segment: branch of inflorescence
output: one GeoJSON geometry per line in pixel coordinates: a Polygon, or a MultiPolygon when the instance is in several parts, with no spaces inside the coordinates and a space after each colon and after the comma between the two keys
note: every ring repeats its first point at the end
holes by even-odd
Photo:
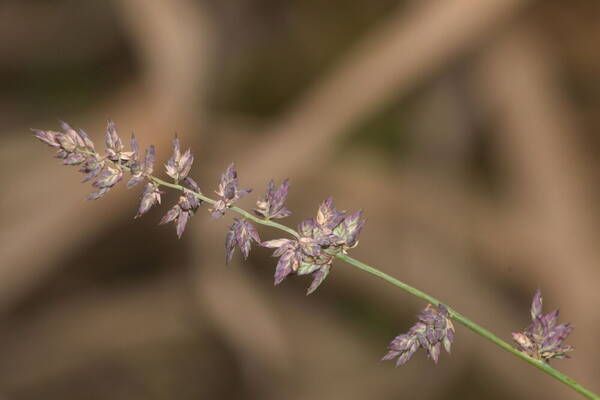
{"type": "MultiPolygon", "coordinates": [[[[598,400],[600,397],[571,378],[552,367],[546,361],[538,360],[518,350],[486,329],[456,311],[444,303],[424,292],[385,273],[380,270],[342,253],[337,253],[335,257],[355,267],[379,278],[411,294],[436,306],[445,305],[451,318],[491,342],[527,362],[568,386],[585,397],[598,400]]],[[[278,229],[298,238],[299,234],[294,230],[282,224],[258,217],[236,206],[231,206],[231,210],[256,223],[278,229]]],[[[200,193],[194,192],[180,185],[168,182],[150,175],[149,179],[159,185],[182,191],[190,192],[199,199],[213,205],[216,201],[200,193]]]]}
{"type": "MultiPolygon", "coordinates": [[[[486,329],[456,311],[439,300],[424,292],[387,274],[380,270],[353,258],[344,253],[336,253],[335,257],[355,267],[381,279],[411,294],[436,306],[444,306],[448,312],[448,316],[494,344],[520,358],[561,382],[587,398],[591,399],[600,400],[600,396],[580,384],[573,379],[552,367],[546,362],[532,357],[525,353],[520,351],[486,329]]],[[[283,231],[299,239],[299,233],[287,226],[268,219],[258,217],[236,206],[231,206],[229,209],[258,224],[271,227],[283,231]]],[[[209,204],[214,205],[217,201],[201,193],[196,192],[176,183],[168,182],[149,174],[146,178],[158,185],[185,192],[190,193],[198,199],[209,204]]],[[[130,172],[130,168],[119,163],[118,167],[130,172]]],[[[81,152],[92,156],[94,153],[85,150],[81,152]]],[[[115,165],[114,161],[108,160],[115,165]]]]}

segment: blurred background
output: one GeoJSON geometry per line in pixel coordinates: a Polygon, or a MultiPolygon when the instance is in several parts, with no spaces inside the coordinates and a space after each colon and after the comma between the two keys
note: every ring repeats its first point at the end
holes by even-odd
{"type": "MultiPolygon", "coordinates": [[[[418,1],[318,0],[125,0],[101,1],[52,0],[3,0],[0,4],[0,177],[0,398],[9,399],[579,399],[575,393],[459,325],[452,355],[443,354],[437,367],[420,352],[404,368],[378,362],[391,338],[410,327],[425,303],[339,261],[315,295],[305,297],[308,278],[291,278],[275,289],[271,281],[276,260],[264,249],[255,249],[245,264],[237,253],[232,265],[225,267],[223,241],[230,218],[211,222],[204,211],[193,218],[183,239],[177,240],[173,226],[155,226],[175,198],[172,194],[141,220],[133,220],[141,188],[126,191],[122,185],[97,202],[83,200],[92,188],[78,184],[80,175],[51,158],[52,151],[34,140],[28,128],[58,129],[58,117],[86,130],[100,145],[108,117],[116,121],[123,138],[134,131],[143,148],[155,143],[161,163],[170,156],[170,140],[176,131],[196,157],[193,175],[207,194],[213,191],[223,168],[235,160],[242,185],[256,190],[239,204],[250,209],[269,179],[291,178],[289,225],[315,213],[319,203],[331,193],[340,209],[364,209],[368,220],[359,245],[351,254],[445,301],[506,340],[529,323],[529,303],[536,288],[543,289],[546,311],[560,306],[562,320],[576,326],[568,342],[576,347],[573,359],[553,364],[597,392],[600,388],[599,236],[600,60],[600,2],[593,0],[424,0],[418,1]]],[[[263,239],[275,238],[276,232],[260,229],[263,239]]]]}

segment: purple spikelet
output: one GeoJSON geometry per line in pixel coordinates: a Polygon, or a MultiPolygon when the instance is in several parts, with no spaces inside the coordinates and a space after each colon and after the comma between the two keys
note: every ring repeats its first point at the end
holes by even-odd
{"type": "Polygon", "coordinates": [[[185,153],[181,153],[180,143],[179,139],[176,135],[173,141],[173,152],[172,156],[165,165],[165,170],[167,174],[177,182],[181,181],[186,178],[190,171],[193,163],[193,157],[189,148],[185,153]]]}
{"type": "Polygon", "coordinates": [[[148,183],[144,186],[144,190],[137,213],[135,218],[139,218],[149,210],[153,206],[161,203],[161,192],[158,187],[155,183],[148,183]]]}
{"type": "MultiPolygon", "coordinates": [[[[129,164],[131,171],[132,175],[130,179],[127,184],[127,188],[130,188],[145,180],[147,178],[153,173],[154,168],[154,164],[156,156],[155,153],[155,149],[152,144],[146,151],[143,163],[138,162],[138,158],[137,141],[135,147],[133,158],[130,160],[129,164]]],[[[132,134],[132,150],[134,147],[134,137],[132,134]]]]}
{"type": "Polygon", "coordinates": [[[268,184],[265,196],[257,201],[256,206],[255,213],[267,219],[282,219],[292,214],[292,212],[283,205],[287,197],[289,186],[289,180],[286,178],[277,190],[272,179],[268,184]]]}
{"type": "Polygon", "coordinates": [[[105,141],[106,153],[108,158],[113,161],[119,161],[121,158],[121,153],[124,148],[122,141],[117,132],[116,126],[113,121],[109,120],[107,125],[105,137],[105,141]]]}
{"type": "Polygon", "coordinates": [[[543,299],[539,288],[534,295],[532,302],[531,309],[532,324],[521,332],[516,332],[512,333],[513,340],[517,343],[519,349],[534,358],[547,362],[552,359],[561,359],[570,357],[567,353],[575,349],[571,346],[563,343],[574,328],[569,324],[558,324],[559,311],[555,310],[545,315],[542,314],[542,307],[543,299]]]}
{"type": "Polygon", "coordinates": [[[159,223],[160,226],[171,222],[175,223],[177,236],[181,238],[189,220],[198,208],[200,203],[193,193],[189,191],[185,191],[183,195],[179,197],[178,203],[171,208],[163,217],[159,223]]]}
{"type": "Polygon", "coordinates": [[[444,305],[440,304],[437,311],[432,305],[428,305],[418,316],[419,320],[407,333],[401,334],[394,338],[388,347],[388,351],[381,360],[386,361],[396,358],[396,366],[405,364],[420,347],[427,351],[429,357],[437,364],[442,346],[449,354],[455,334],[455,329],[449,317],[449,313],[447,309],[444,305]]]}
{"type": "Polygon", "coordinates": [[[212,218],[218,218],[224,215],[227,209],[233,205],[238,200],[252,191],[252,189],[248,189],[240,190],[238,187],[238,183],[237,172],[234,164],[231,163],[221,177],[218,188],[215,192],[219,197],[219,199],[210,210],[212,218]]]}
{"type": "Polygon", "coordinates": [[[302,259],[302,253],[298,241],[287,239],[276,239],[261,243],[261,246],[276,249],[273,254],[273,257],[279,257],[279,260],[276,266],[274,280],[275,285],[279,284],[289,275],[293,272],[297,271],[302,259]]]}
{"type": "MultiPolygon", "coordinates": [[[[361,210],[347,216],[346,211],[338,211],[333,204],[333,199],[330,197],[321,204],[318,210],[316,218],[309,218],[302,221],[298,226],[299,237],[293,240],[285,239],[278,239],[261,243],[263,247],[277,248],[272,255],[279,258],[275,273],[275,283],[279,284],[288,276],[292,274],[301,275],[312,275],[313,279],[306,293],[312,294],[323,282],[329,274],[335,254],[341,252],[345,253],[349,249],[357,245],[360,232],[364,224],[361,210]]],[[[276,191],[273,181],[269,182],[265,197],[259,200],[255,212],[267,218],[273,218],[284,209],[283,205],[288,189],[287,179],[276,191]]]]}
{"type": "Polygon", "coordinates": [[[225,245],[226,249],[226,262],[228,265],[232,258],[236,245],[240,250],[246,260],[248,256],[251,248],[251,242],[261,243],[258,233],[254,227],[249,221],[235,218],[234,223],[231,227],[226,237],[225,245]]]}
{"type": "MultiPolygon", "coordinates": [[[[131,149],[126,152],[123,142],[117,132],[116,126],[112,121],[108,121],[105,136],[105,155],[100,155],[95,149],[94,143],[84,130],[76,130],[67,123],[60,120],[62,132],[38,130],[32,130],[36,138],[50,146],[57,149],[56,157],[63,160],[63,164],[80,166],[79,171],[85,174],[82,182],[93,181],[92,186],[97,189],[86,198],[93,200],[100,199],[123,178],[126,171],[130,172],[131,176],[126,187],[131,187],[147,179],[152,174],[155,153],[153,145],[147,150],[144,162],[140,164],[139,159],[139,144],[134,135],[131,136],[131,149]]],[[[146,195],[146,204],[150,198],[146,195]]]]}
{"type": "Polygon", "coordinates": [[[344,218],[346,211],[338,211],[335,207],[333,201],[333,197],[330,197],[322,203],[319,208],[316,217],[316,221],[323,230],[333,230],[344,218]]]}

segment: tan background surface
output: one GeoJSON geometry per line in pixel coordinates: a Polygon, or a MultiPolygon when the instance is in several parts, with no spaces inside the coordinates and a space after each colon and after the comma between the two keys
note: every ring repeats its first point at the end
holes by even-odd
{"type": "MultiPolygon", "coordinates": [[[[211,222],[203,211],[193,218],[183,239],[177,241],[173,228],[154,226],[173,198],[140,220],[133,221],[140,190],[116,189],[99,202],[85,202],[89,187],[78,185],[79,175],[51,158],[51,151],[33,140],[29,127],[56,129],[58,117],[86,130],[100,145],[107,117],[115,120],[124,138],[133,130],[143,146],[156,144],[161,162],[169,156],[171,137],[175,131],[197,156],[192,176],[210,193],[228,162],[236,161],[242,184],[261,195],[268,180],[291,177],[289,224],[313,214],[320,201],[331,194],[342,209],[364,208],[368,221],[354,255],[440,298],[505,339],[528,323],[530,297],[538,286],[544,292],[546,311],[560,306],[562,319],[576,325],[568,343],[575,345],[574,359],[553,364],[596,391],[600,390],[599,234],[600,30],[600,5],[597,1],[453,0],[448,1],[186,0],[41,1],[5,0],[0,3],[0,316],[0,396],[9,399],[579,399],[565,387],[459,326],[452,355],[443,354],[436,367],[420,352],[402,369],[378,361],[390,339],[410,326],[424,303],[340,262],[314,296],[303,296],[308,280],[294,277],[275,289],[272,285],[273,260],[265,249],[254,250],[249,261],[225,267],[223,242],[228,220],[211,222]]],[[[252,208],[252,195],[240,205],[252,208]]],[[[276,233],[260,230],[265,239],[276,233]]]]}

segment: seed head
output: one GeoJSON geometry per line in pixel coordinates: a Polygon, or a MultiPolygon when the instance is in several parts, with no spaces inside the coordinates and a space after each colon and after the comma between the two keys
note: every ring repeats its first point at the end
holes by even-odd
{"type": "Polygon", "coordinates": [[[256,209],[254,210],[256,214],[267,219],[279,218],[277,219],[285,218],[293,213],[284,206],[284,205],[289,189],[289,180],[286,178],[277,190],[272,179],[268,184],[267,191],[264,197],[259,199],[256,204],[256,209]]]}
{"type": "Polygon", "coordinates": [[[234,223],[231,227],[226,237],[225,245],[226,249],[226,263],[229,264],[232,258],[236,246],[240,249],[245,259],[248,257],[251,247],[251,242],[261,243],[258,233],[253,225],[248,221],[244,219],[239,219],[235,218],[234,223]]]}
{"type": "Polygon", "coordinates": [[[567,353],[575,349],[571,346],[563,343],[574,328],[569,324],[558,324],[559,311],[555,310],[545,315],[542,314],[542,308],[543,298],[539,288],[534,295],[531,307],[531,313],[532,323],[526,329],[521,332],[512,333],[513,340],[517,343],[519,349],[534,358],[548,362],[552,359],[556,359],[571,358],[567,353]]]}
{"type": "Polygon", "coordinates": [[[218,188],[215,192],[220,198],[213,206],[210,210],[212,218],[215,219],[223,216],[228,208],[232,206],[235,202],[252,191],[252,189],[246,189],[240,190],[238,187],[238,183],[237,172],[234,164],[231,163],[221,177],[218,188]]]}
{"type": "Polygon", "coordinates": [[[440,304],[437,311],[432,305],[428,305],[418,316],[419,320],[407,333],[401,334],[394,338],[388,347],[388,351],[381,360],[385,361],[397,358],[396,363],[397,366],[405,364],[420,347],[427,351],[429,357],[437,364],[442,347],[442,345],[449,354],[455,334],[455,329],[450,319],[448,310],[444,305],[440,304]]]}

